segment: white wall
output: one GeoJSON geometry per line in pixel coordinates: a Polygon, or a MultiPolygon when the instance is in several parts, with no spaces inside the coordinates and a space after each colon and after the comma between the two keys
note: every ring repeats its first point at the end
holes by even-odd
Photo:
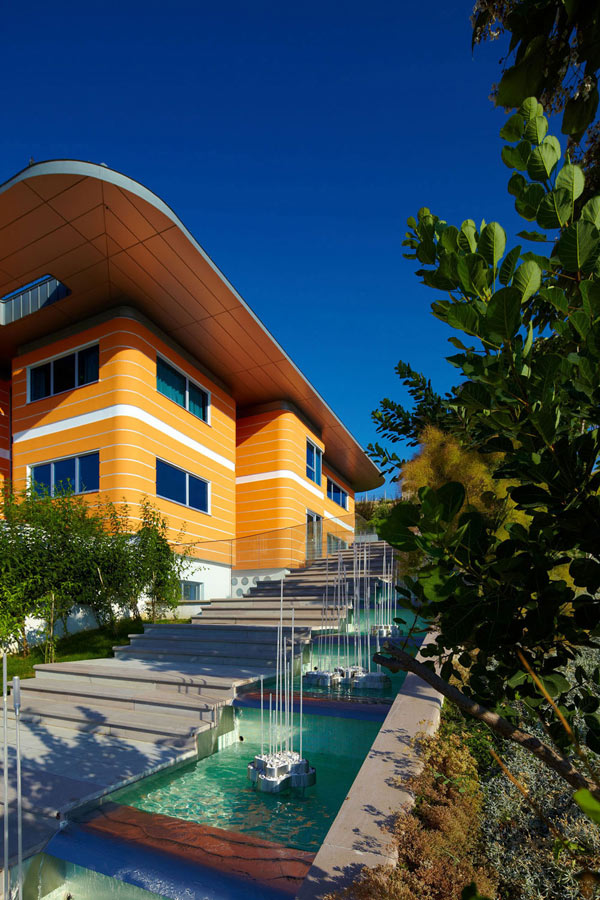
{"type": "Polygon", "coordinates": [[[236,597],[245,596],[251,587],[257,584],[261,581],[279,581],[291,571],[287,568],[283,568],[265,569],[261,569],[233,570],[231,581],[231,596],[236,597]]]}

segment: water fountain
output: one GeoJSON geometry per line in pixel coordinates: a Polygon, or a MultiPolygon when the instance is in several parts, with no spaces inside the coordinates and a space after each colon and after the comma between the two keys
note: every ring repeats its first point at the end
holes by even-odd
{"type": "Polygon", "coordinates": [[[294,621],[294,609],[291,610],[291,641],[283,634],[283,583],[282,579],[280,605],[280,620],[278,624],[275,699],[273,705],[273,693],[269,694],[268,740],[265,748],[264,720],[265,716],[264,687],[264,676],[261,675],[261,750],[247,766],[247,776],[257,790],[268,793],[278,793],[290,787],[305,788],[315,784],[316,771],[303,756],[302,749],[303,727],[302,678],[300,678],[299,727],[299,751],[295,750],[294,706],[293,695],[295,642],[294,621]],[[290,648],[290,658],[288,663],[288,644],[290,648]]]}
{"type": "MultiPolygon", "coordinates": [[[[372,581],[378,576],[373,576],[371,564],[370,545],[366,543],[361,547],[355,544],[351,577],[347,574],[340,552],[333,584],[332,601],[329,605],[329,582],[324,593],[322,625],[316,644],[317,665],[313,667],[312,652],[309,669],[302,678],[307,688],[333,688],[342,687],[360,690],[382,690],[390,685],[390,678],[383,673],[379,665],[372,671],[371,643],[373,638],[374,649],[380,650],[380,639],[398,634],[398,627],[392,622],[396,609],[396,596],[393,587],[393,554],[387,558],[385,546],[381,577],[377,577],[381,583],[380,593],[375,588],[374,607],[371,606],[372,581]],[[353,611],[353,631],[351,635],[347,624],[342,634],[339,611],[343,603],[347,605],[348,585],[351,579],[353,583],[352,601],[353,611]],[[337,634],[333,634],[334,619],[337,610],[337,634]]],[[[327,580],[329,576],[329,566],[327,561],[327,580]]]]}

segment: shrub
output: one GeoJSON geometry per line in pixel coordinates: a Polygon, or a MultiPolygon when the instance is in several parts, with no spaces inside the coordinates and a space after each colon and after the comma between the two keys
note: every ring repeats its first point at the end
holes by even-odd
{"type": "Polygon", "coordinates": [[[481,850],[479,825],[482,813],[483,795],[479,782],[476,760],[458,734],[442,730],[436,736],[418,741],[424,764],[423,771],[410,785],[416,797],[413,812],[397,816],[393,833],[399,860],[395,867],[365,868],[355,883],[343,891],[328,896],[330,900],[460,900],[462,889],[475,880],[481,892],[495,896],[495,875],[485,863],[481,850]]]}

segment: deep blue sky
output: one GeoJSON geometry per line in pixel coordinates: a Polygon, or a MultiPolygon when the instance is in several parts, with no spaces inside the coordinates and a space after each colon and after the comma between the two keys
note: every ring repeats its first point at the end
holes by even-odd
{"type": "Polygon", "coordinates": [[[125,0],[92,4],[31,1],[4,5],[2,20],[3,139],[0,144],[0,182],[34,160],[63,157],[102,162],[144,183],[170,205],[364,446],[376,436],[369,414],[383,396],[404,397],[393,368],[401,357],[429,375],[439,391],[453,383],[455,372],[442,358],[450,352],[445,329],[428,312],[434,293],[420,285],[401,248],[406,218],[425,205],[457,225],[465,218],[499,220],[514,232],[520,227],[505,187],[510,172],[501,164],[498,132],[506,116],[488,101],[492,82],[499,80],[499,43],[471,50],[469,17],[473,0],[309,2],[232,2],[125,0]]]}

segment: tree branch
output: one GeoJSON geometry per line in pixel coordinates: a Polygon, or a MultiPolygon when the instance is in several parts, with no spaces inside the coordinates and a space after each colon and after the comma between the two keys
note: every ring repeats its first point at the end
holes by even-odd
{"type": "Polygon", "coordinates": [[[372,660],[393,672],[402,670],[414,673],[465,712],[485,723],[499,736],[513,741],[534,755],[566,781],[573,789],[587,788],[600,800],[600,786],[587,778],[574,766],[568,758],[562,756],[551,747],[541,741],[536,737],[524,731],[492,711],[472,700],[455,687],[449,684],[427,666],[420,662],[393,643],[386,641],[382,647],[392,658],[376,653],[372,660]]]}

